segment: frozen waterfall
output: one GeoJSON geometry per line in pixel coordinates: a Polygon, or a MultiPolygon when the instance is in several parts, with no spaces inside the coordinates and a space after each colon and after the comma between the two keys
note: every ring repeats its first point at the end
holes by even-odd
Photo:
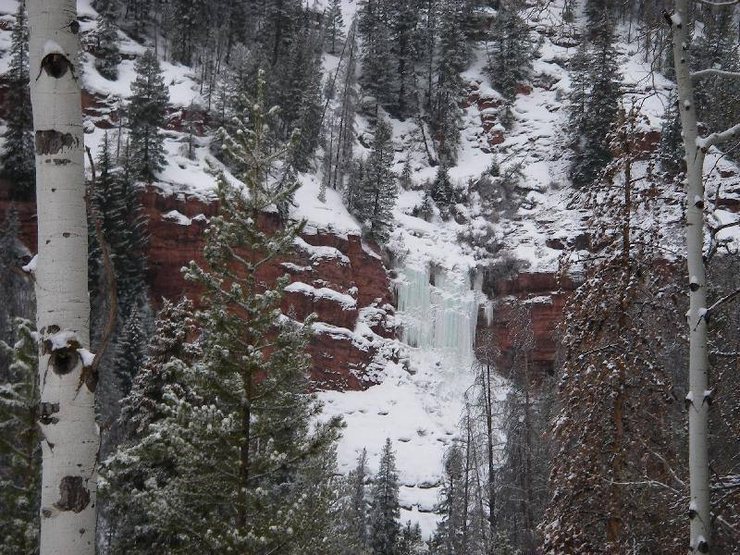
{"type": "Polygon", "coordinates": [[[454,358],[461,364],[467,365],[472,359],[479,306],[487,302],[479,287],[472,286],[468,270],[449,269],[425,266],[420,267],[407,266],[399,270],[399,277],[396,283],[398,315],[402,328],[402,340],[410,346],[425,349],[437,349],[454,358]]]}

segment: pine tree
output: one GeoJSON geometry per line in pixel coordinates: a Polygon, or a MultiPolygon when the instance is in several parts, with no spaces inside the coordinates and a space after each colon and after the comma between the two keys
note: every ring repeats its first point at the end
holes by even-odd
{"type": "Polygon", "coordinates": [[[452,184],[446,164],[441,164],[438,168],[437,173],[434,180],[431,184],[427,194],[436,204],[445,219],[449,217],[450,211],[454,204],[460,201],[459,192],[456,187],[452,184]]]}
{"type": "Polygon", "coordinates": [[[501,4],[492,31],[492,42],[489,62],[487,68],[489,76],[494,87],[510,102],[515,98],[517,86],[527,80],[531,71],[532,45],[529,35],[529,27],[519,13],[515,2],[510,0],[501,4]]]}
{"type": "Polygon", "coordinates": [[[324,48],[331,54],[336,54],[342,46],[345,38],[344,33],[344,24],[342,16],[342,4],[341,0],[330,0],[328,7],[325,13],[324,34],[324,48]]]}
{"type": "Polygon", "coordinates": [[[465,13],[463,0],[454,0],[443,4],[439,19],[439,53],[436,71],[436,80],[432,94],[431,122],[435,135],[440,162],[452,165],[456,162],[460,136],[460,126],[462,115],[460,103],[464,95],[464,85],[460,73],[468,62],[469,48],[463,32],[465,25],[464,15],[465,13]]]}
{"type": "Polygon", "coordinates": [[[400,523],[399,486],[398,475],[395,462],[395,456],[390,438],[387,438],[382,451],[379,469],[374,479],[371,491],[371,508],[369,520],[370,536],[370,541],[373,551],[376,555],[393,555],[397,553],[397,545],[400,533],[400,523]]]}
{"type": "Polygon", "coordinates": [[[444,467],[445,471],[441,493],[441,500],[438,509],[442,516],[434,535],[433,542],[437,553],[455,554],[469,552],[466,535],[466,530],[468,522],[468,502],[465,479],[465,468],[466,462],[462,451],[459,445],[455,444],[446,452],[444,460],[444,467]]]}
{"type": "Polygon", "coordinates": [[[175,61],[191,66],[195,49],[199,41],[204,41],[207,30],[212,22],[208,19],[207,4],[199,0],[172,0],[170,8],[169,36],[172,43],[172,54],[175,61]]]}
{"type": "Polygon", "coordinates": [[[116,80],[118,76],[118,66],[121,61],[119,46],[118,31],[116,25],[117,11],[112,3],[109,3],[105,11],[99,11],[98,26],[96,37],[96,55],[95,66],[101,76],[109,80],[116,80]]]}
{"type": "Polygon", "coordinates": [[[613,27],[606,10],[593,31],[593,46],[588,55],[588,64],[587,83],[591,84],[585,97],[585,112],[579,114],[577,102],[571,104],[571,123],[575,135],[573,147],[576,155],[571,171],[571,177],[576,188],[590,185],[612,158],[609,148],[607,131],[615,122],[618,108],[617,104],[621,94],[620,76],[617,61],[617,52],[614,47],[613,27]]]}
{"type": "MultiPolygon", "coordinates": [[[[155,409],[163,418],[150,422],[129,449],[141,459],[152,461],[150,474],[140,475],[141,463],[132,468],[126,452],[120,458],[119,477],[134,469],[140,488],[140,500],[150,534],[168,538],[168,552],[196,552],[297,553],[304,544],[315,554],[331,543],[329,508],[333,503],[334,445],[340,420],[313,425],[322,407],[306,389],[310,360],[305,350],[310,332],[310,320],[302,325],[282,315],[279,309],[288,276],[267,283],[261,278],[265,265],[288,251],[304,224],[290,221],[272,233],[261,230],[267,210],[294,194],[297,182],[274,183],[270,178],[274,165],[285,161],[287,148],[265,142],[267,117],[261,81],[248,123],[237,121],[237,132],[232,136],[224,131],[224,145],[231,159],[243,161],[243,169],[237,176],[247,186],[247,193],[232,184],[221,174],[218,178],[219,213],[210,220],[204,252],[205,267],[192,263],[185,274],[204,288],[203,309],[196,315],[203,331],[201,346],[203,354],[191,365],[173,359],[175,383],[167,387],[155,409]]],[[[135,379],[131,395],[138,395],[139,381],[135,379]]]]}
{"type": "Polygon", "coordinates": [[[164,166],[165,160],[163,142],[159,129],[165,125],[165,116],[169,97],[168,88],[164,82],[159,63],[156,56],[152,50],[148,50],[136,61],[135,70],[137,75],[131,86],[132,94],[129,104],[130,146],[130,158],[132,177],[150,182],[164,166]]]}
{"type": "Polygon", "coordinates": [[[143,327],[144,323],[138,308],[134,306],[130,311],[127,318],[124,322],[116,342],[111,366],[122,396],[126,396],[131,389],[132,381],[143,366],[145,354],[145,331],[143,327]]]}
{"type": "Polygon", "coordinates": [[[172,399],[183,399],[192,405],[203,401],[194,390],[195,375],[192,368],[201,353],[199,347],[191,341],[195,338],[196,330],[192,303],[183,300],[175,304],[165,300],[155,322],[145,361],[141,371],[135,375],[130,392],[123,400],[119,419],[121,428],[122,439],[116,450],[102,465],[101,496],[107,501],[110,550],[114,553],[139,553],[148,551],[171,552],[183,544],[177,533],[178,520],[172,512],[162,513],[162,503],[156,498],[157,488],[173,482],[177,476],[178,446],[162,442],[160,434],[173,413],[172,399]]]}
{"type": "Polygon", "coordinates": [[[358,31],[362,40],[362,68],[361,81],[366,90],[376,99],[376,105],[390,106],[394,102],[392,81],[394,72],[394,58],[391,52],[392,38],[389,17],[389,0],[363,0],[360,5],[358,24],[358,31]]]}
{"type": "Polygon", "coordinates": [[[15,336],[10,344],[0,341],[0,350],[10,362],[0,388],[0,467],[0,528],[3,540],[0,544],[0,554],[9,555],[38,553],[39,535],[40,483],[41,460],[40,451],[40,431],[36,420],[54,422],[54,408],[45,403],[39,405],[37,346],[33,324],[27,320],[18,317],[15,322],[15,336]]]}
{"type": "Polygon", "coordinates": [[[394,219],[392,211],[398,195],[396,177],[392,170],[394,154],[392,139],[392,129],[387,121],[380,119],[377,124],[372,152],[368,158],[355,207],[355,213],[360,220],[369,237],[379,242],[385,242],[389,238],[394,219]]]}
{"type": "Polygon", "coordinates": [[[664,114],[663,124],[661,130],[661,140],[659,149],[660,163],[663,170],[672,176],[678,176],[685,168],[683,141],[681,134],[681,128],[680,115],[678,109],[678,100],[675,94],[670,96],[668,101],[669,105],[664,114]]]}
{"type": "Polygon", "coordinates": [[[29,68],[28,29],[24,2],[22,0],[18,6],[12,32],[10,66],[8,74],[8,92],[7,105],[12,107],[7,116],[7,128],[3,134],[4,144],[0,162],[3,174],[14,182],[19,197],[24,199],[33,197],[35,182],[35,169],[33,123],[29,87],[29,68]]]}
{"type": "MultiPolygon", "coordinates": [[[[703,68],[713,68],[733,72],[740,72],[740,40],[735,19],[736,13],[729,5],[711,8],[707,8],[704,14],[704,30],[691,49],[692,58],[703,68]]],[[[718,76],[709,76],[702,79],[699,87],[697,85],[695,99],[698,116],[711,132],[721,132],[740,121],[740,95],[736,80],[718,76]]],[[[734,159],[738,158],[735,148],[727,153],[734,159]]]]}
{"type": "Polygon", "coordinates": [[[417,523],[412,525],[411,521],[407,521],[406,525],[401,529],[398,546],[398,555],[420,555],[427,552],[425,543],[423,540],[420,525],[417,523]]]}
{"type": "Polygon", "coordinates": [[[348,475],[344,484],[344,495],[342,509],[342,515],[339,525],[338,533],[342,539],[342,546],[341,555],[356,555],[369,554],[368,519],[368,505],[366,492],[367,470],[366,463],[367,455],[364,448],[357,459],[357,465],[348,475]]]}
{"type": "Polygon", "coordinates": [[[389,17],[391,22],[390,27],[391,41],[391,53],[395,62],[395,81],[393,85],[393,92],[395,100],[390,107],[392,112],[402,119],[414,114],[416,106],[416,75],[415,66],[419,56],[416,34],[419,21],[419,12],[416,0],[399,0],[391,4],[389,17]]]}

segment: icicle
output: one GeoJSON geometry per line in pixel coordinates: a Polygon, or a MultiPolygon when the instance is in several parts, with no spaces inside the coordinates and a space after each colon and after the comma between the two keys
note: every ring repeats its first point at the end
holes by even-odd
{"type": "Polygon", "coordinates": [[[467,271],[436,269],[431,277],[428,268],[405,267],[401,271],[402,277],[396,285],[398,297],[398,315],[402,325],[402,340],[411,346],[426,349],[439,349],[461,365],[467,365],[472,361],[479,306],[484,304],[487,318],[492,318],[492,307],[480,290],[480,285],[477,281],[472,289],[467,271]]]}

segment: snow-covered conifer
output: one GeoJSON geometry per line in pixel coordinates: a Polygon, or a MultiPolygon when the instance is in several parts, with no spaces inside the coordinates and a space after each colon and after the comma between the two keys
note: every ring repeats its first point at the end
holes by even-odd
{"type": "Polygon", "coordinates": [[[8,344],[0,340],[0,351],[9,362],[8,368],[0,371],[2,382],[0,386],[0,454],[0,526],[3,540],[0,544],[0,554],[8,555],[36,553],[38,548],[41,458],[40,453],[40,432],[36,420],[54,419],[53,414],[44,414],[45,407],[42,403],[39,415],[38,362],[37,346],[33,324],[24,318],[15,318],[15,333],[8,344]]]}
{"type": "Polygon", "coordinates": [[[487,68],[493,86],[510,102],[516,97],[517,85],[526,82],[531,71],[531,62],[533,50],[528,26],[518,11],[517,3],[509,0],[500,4],[492,32],[492,42],[489,62],[487,68]]]}
{"type": "Polygon", "coordinates": [[[119,48],[118,30],[116,24],[118,13],[114,4],[110,2],[104,11],[99,12],[98,23],[98,27],[96,35],[96,55],[95,66],[102,77],[111,80],[116,80],[118,76],[118,66],[121,61],[121,56],[119,48]]]}
{"type": "Polygon", "coordinates": [[[29,67],[28,30],[25,7],[25,1],[20,1],[18,7],[12,33],[10,66],[8,74],[8,95],[6,102],[12,109],[8,110],[7,127],[3,135],[4,141],[3,149],[0,159],[3,174],[14,182],[19,198],[33,197],[35,174],[34,143],[31,103],[29,89],[29,67]]]}
{"type": "Polygon", "coordinates": [[[360,220],[367,234],[376,241],[383,242],[388,239],[393,223],[393,215],[392,211],[398,195],[396,177],[392,170],[394,154],[392,139],[392,129],[387,121],[380,119],[377,124],[372,151],[366,162],[365,172],[359,186],[358,196],[355,202],[355,213],[360,220]]]}
{"type": "Polygon", "coordinates": [[[395,455],[390,438],[387,438],[383,447],[378,471],[374,478],[371,490],[371,508],[369,518],[369,527],[370,543],[375,555],[395,555],[400,532],[399,479],[395,459],[395,455]]]}
{"type": "Polygon", "coordinates": [[[342,4],[341,0],[330,0],[329,4],[324,15],[325,19],[324,26],[324,48],[331,54],[337,54],[343,45],[345,37],[344,32],[344,24],[342,16],[342,4]]]}
{"type": "Polygon", "coordinates": [[[140,180],[151,181],[164,166],[164,153],[163,140],[159,129],[164,126],[166,109],[169,101],[169,92],[162,75],[159,62],[155,53],[148,49],[136,62],[135,69],[137,75],[131,86],[132,94],[129,102],[128,111],[130,131],[130,161],[133,177],[140,180]]]}

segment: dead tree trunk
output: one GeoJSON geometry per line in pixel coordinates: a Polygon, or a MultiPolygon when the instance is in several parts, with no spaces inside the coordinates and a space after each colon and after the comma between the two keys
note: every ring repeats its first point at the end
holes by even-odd
{"type": "Polygon", "coordinates": [[[74,65],[79,47],[75,0],[27,0],[30,32],[30,69],[36,157],[38,232],[38,256],[35,271],[37,303],[37,328],[41,334],[39,368],[41,401],[39,421],[42,432],[42,485],[40,554],[93,554],[95,550],[96,460],[99,438],[94,416],[94,394],[96,379],[91,370],[91,355],[88,350],[90,307],[87,286],[87,228],[84,174],[84,151],[79,74],[74,65]]]}

